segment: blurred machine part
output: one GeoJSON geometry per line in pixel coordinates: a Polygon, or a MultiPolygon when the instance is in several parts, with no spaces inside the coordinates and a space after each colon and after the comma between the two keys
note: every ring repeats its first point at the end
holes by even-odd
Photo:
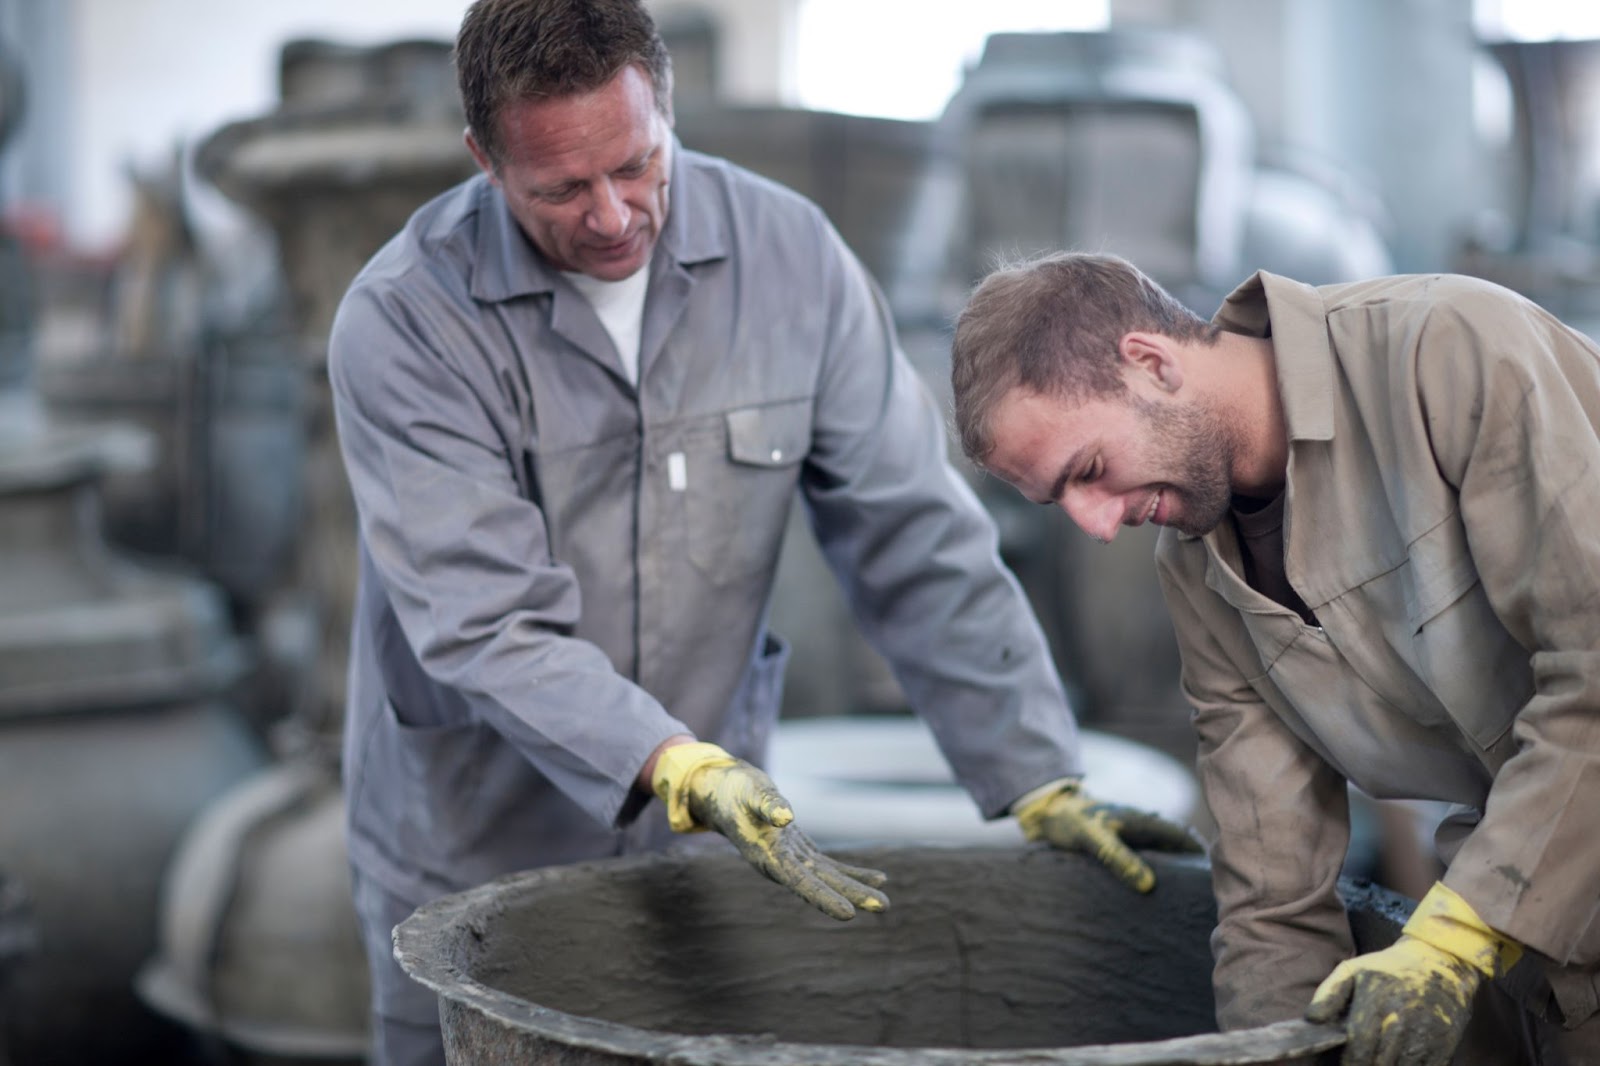
{"type": "Polygon", "coordinates": [[[132,994],[132,974],[153,947],[160,873],[185,826],[216,794],[264,759],[259,743],[225,696],[247,663],[229,625],[221,591],[190,576],[145,568],[120,555],[100,538],[96,486],[111,436],[57,427],[24,413],[28,396],[0,398],[0,418],[11,431],[0,435],[0,811],[0,854],[34,899],[39,948],[15,967],[1,1045],[25,1063],[141,1063],[171,1056],[182,1033],[145,1009],[132,994]]]}
{"type": "MultiPolygon", "coordinates": [[[[188,821],[231,782],[263,762],[261,746],[226,698],[247,665],[219,589],[193,576],[138,564],[102,539],[100,486],[107,471],[140,462],[145,441],[136,434],[53,423],[31,389],[31,308],[10,298],[29,289],[21,254],[3,260],[0,372],[0,812],[0,851],[6,871],[30,893],[36,942],[31,952],[7,959],[0,1058],[34,1064],[179,1062],[188,1035],[144,1007],[132,993],[133,972],[153,947],[160,872],[188,821]]],[[[15,128],[7,88],[0,127],[15,128]]]]}
{"type": "Polygon", "coordinates": [[[319,368],[335,309],[357,271],[424,201],[477,170],[462,141],[464,118],[455,89],[448,41],[405,40],[372,46],[352,46],[324,40],[300,39],[285,44],[280,55],[280,107],[266,115],[227,124],[210,135],[199,148],[195,168],[222,192],[263,219],[276,235],[299,335],[312,366],[319,368]]]}
{"type": "MultiPolygon", "coordinates": [[[[966,288],[993,267],[995,260],[1060,249],[1108,252],[1128,258],[1199,313],[1209,315],[1223,296],[1254,269],[1268,269],[1315,285],[1374,275],[1393,268],[1382,234],[1382,206],[1353,192],[1349,179],[1332,166],[1262,160],[1250,115],[1228,81],[1220,54],[1212,43],[1189,31],[1143,28],[1077,33],[994,34],[938,121],[948,148],[961,158],[965,176],[951,280],[960,290],[954,311],[964,302],[966,288]]],[[[938,231],[942,211],[919,211],[916,228],[938,231]]]]}
{"type": "Polygon", "coordinates": [[[136,427],[154,443],[152,461],[141,468],[108,472],[102,490],[106,534],[116,543],[145,554],[185,559],[244,605],[259,605],[281,582],[302,527],[303,378],[298,361],[273,334],[205,333],[196,349],[155,351],[139,358],[98,351],[56,356],[36,368],[37,389],[52,417],[61,425],[89,426],[111,424],[136,427]]]}
{"type": "Polygon", "coordinates": [[[939,125],[960,144],[966,179],[966,208],[958,278],[975,280],[991,269],[995,255],[1017,256],[1064,248],[1113,252],[1129,258],[1180,298],[1196,306],[1213,305],[1237,280],[1254,159],[1254,130],[1243,105],[1226,83],[1220,57],[1210,45],[1192,34],[1141,29],[1086,33],[994,34],[946,108],[939,125]]]}
{"type": "MultiPolygon", "coordinates": [[[[0,393],[17,388],[22,384],[29,368],[32,312],[32,287],[20,244],[7,227],[0,226],[0,393]]],[[[22,70],[4,42],[0,40],[0,151],[4,148],[22,120],[25,107],[25,83],[22,70]]]]}
{"type": "Polygon", "coordinates": [[[159,953],[140,971],[138,990],[148,1005],[229,1049],[227,1063],[260,1066],[292,1062],[361,1063],[366,1053],[369,992],[366,964],[351,898],[343,830],[343,810],[335,768],[305,759],[277,763],[238,783],[191,825],[165,877],[159,953]]]}
{"type": "Polygon", "coordinates": [[[33,895],[38,934],[37,949],[13,964],[5,992],[0,1043],[18,1063],[71,1066],[86,1062],[131,1066],[184,1060],[190,1036],[138,1002],[131,987],[136,970],[154,949],[161,871],[187,823],[231,782],[261,763],[264,754],[229,706],[209,699],[73,712],[0,720],[0,850],[33,895]]]}
{"type": "MultiPolygon", "coordinates": [[[[12,1014],[10,988],[12,974],[19,963],[37,950],[37,932],[34,926],[30,903],[20,882],[0,871],[0,1033],[8,1033],[12,1014]]],[[[0,1066],[10,1066],[12,1061],[5,1047],[0,1041],[0,1066]]]]}
{"type": "Polygon", "coordinates": [[[654,14],[658,31],[672,58],[674,110],[679,113],[716,103],[721,94],[722,36],[720,26],[711,12],[693,7],[674,7],[654,14]]]}
{"type": "MultiPolygon", "coordinates": [[[[51,425],[129,442],[120,448],[126,460],[101,468],[95,489],[103,532],[112,544],[173,568],[184,567],[225,590],[229,615],[245,637],[254,636],[257,613],[281,584],[300,530],[303,453],[302,374],[297,354],[255,309],[244,326],[220,311],[220,282],[189,231],[181,166],[133,173],[137,205],[115,257],[101,262],[57,250],[33,255],[40,304],[31,379],[51,425]]],[[[284,701],[268,697],[275,687],[262,675],[252,687],[252,718],[262,722],[282,715],[284,701]]]]}
{"type": "Polygon", "coordinates": [[[947,183],[954,179],[954,158],[938,158],[937,129],[929,123],[790,108],[704,104],[677,107],[675,132],[686,147],[724,158],[780,183],[813,201],[822,209],[885,291],[894,291],[903,266],[916,254],[911,210],[925,184],[943,174],[947,183]]]}
{"type": "Polygon", "coordinates": [[[285,44],[280,55],[280,107],[270,114],[225,125],[207,138],[197,154],[196,169],[228,196],[260,217],[274,233],[288,290],[305,387],[303,487],[305,511],[289,592],[275,606],[280,616],[265,621],[267,632],[296,634],[294,655],[308,656],[313,675],[300,716],[335,744],[341,720],[356,567],[355,514],[336,441],[325,363],[327,335],[340,298],[364,262],[401,227],[416,207],[477,169],[462,143],[464,120],[454,86],[449,41],[403,40],[372,47],[304,38],[285,44]]]}
{"type": "Polygon", "coordinates": [[[1286,163],[1271,165],[1262,162],[1252,174],[1240,260],[1244,273],[1258,268],[1316,285],[1392,274],[1394,265],[1382,233],[1383,208],[1335,175],[1286,163]]]}
{"type": "Polygon", "coordinates": [[[1520,292],[1591,336],[1600,336],[1600,40],[1493,41],[1484,46],[1506,72],[1514,103],[1517,178],[1511,228],[1508,233],[1478,232],[1466,243],[1456,268],[1497,282],[1520,292]]]}
{"type": "Polygon", "coordinates": [[[55,423],[66,426],[130,425],[147,435],[153,447],[152,461],[141,468],[107,471],[100,485],[106,532],[115,543],[145,554],[183,559],[226,589],[242,606],[258,604],[282,576],[298,529],[302,439],[298,363],[270,331],[225,329],[208,306],[206,271],[186,218],[180,166],[148,175],[130,171],[137,203],[119,254],[104,276],[107,322],[42,346],[35,371],[38,391],[55,423]]]}
{"type": "MultiPolygon", "coordinates": [[[[11,718],[158,703],[220,692],[242,675],[246,656],[232,634],[223,598],[216,588],[185,574],[148,568],[114,552],[100,537],[97,479],[126,438],[42,423],[34,435],[0,437],[0,601],[0,714],[11,718]]],[[[25,418],[14,398],[9,405],[0,399],[0,414],[25,418]]]]}

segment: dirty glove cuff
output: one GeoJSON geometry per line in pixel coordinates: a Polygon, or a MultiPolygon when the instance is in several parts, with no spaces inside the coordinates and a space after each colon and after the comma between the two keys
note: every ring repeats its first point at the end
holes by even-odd
{"type": "Polygon", "coordinates": [[[1028,840],[1042,839],[1043,832],[1039,824],[1050,799],[1063,792],[1078,792],[1081,780],[1076,777],[1060,777],[1025,793],[1011,804],[1010,811],[1018,820],[1028,840]]]}
{"type": "Polygon", "coordinates": [[[1502,976],[1520,959],[1523,949],[1519,943],[1498,933],[1489,927],[1466,901],[1442,882],[1436,882],[1424,897],[1402,930],[1402,934],[1423,942],[1464,962],[1488,977],[1502,976]]]}
{"type": "Polygon", "coordinates": [[[665,806],[669,825],[674,832],[683,833],[703,831],[711,827],[697,823],[690,809],[691,781],[699,771],[710,768],[733,766],[739,761],[716,744],[705,742],[694,742],[668,747],[660,753],[652,777],[652,790],[665,806]]]}

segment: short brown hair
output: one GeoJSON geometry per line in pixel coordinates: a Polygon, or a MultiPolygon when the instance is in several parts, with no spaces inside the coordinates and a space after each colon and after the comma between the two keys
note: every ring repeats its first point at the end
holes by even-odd
{"type": "Polygon", "coordinates": [[[1127,333],[1137,331],[1158,333],[1180,341],[1214,342],[1219,332],[1126,260],[1109,255],[1057,251],[1028,260],[1001,264],[978,285],[956,323],[951,360],[956,430],[967,458],[981,465],[993,449],[992,411],[1016,387],[1038,394],[1086,399],[1118,394],[1125,389],[1118,346],[1127,333]]]}
{"type": "Polygon", "coordinates": [[[466,12],[457,36],[454,54],[458,82],[469,130],[490,160],[498,164],[502,147],[498,122],[501,109],[509,102],[590,92],[603,86],[630,64],[639,64],[651,78],[656,104],[663,115],[671,115],[671,60],[653,21],[640,0],[475,0],[466,12]]]}

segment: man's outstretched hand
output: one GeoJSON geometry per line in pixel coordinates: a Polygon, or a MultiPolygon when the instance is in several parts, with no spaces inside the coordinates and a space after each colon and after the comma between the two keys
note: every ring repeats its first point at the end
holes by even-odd
{"type": "Polygon", "coordinates": [[[769,777],[750,763],[737,759],[713,743],[695,742],[666,747],[660,751],[651,778],[653,792],[666,806],[669,822],[675,832],[712,829],[730,840],[745,859],[772,880],[784,886],[829,916],[843,921],[853,918],[858,908],[872,912],[883,912],[890,903],[881,889],[888,877],[879,871],[843,864],[823,854],[793,822],[794,814],[769,777]]]}

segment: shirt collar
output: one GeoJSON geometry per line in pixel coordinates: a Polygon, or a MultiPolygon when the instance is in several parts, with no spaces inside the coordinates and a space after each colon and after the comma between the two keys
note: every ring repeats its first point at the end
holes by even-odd
{"type": "MultiPolygon", "coordinates": [[[[474,178],[479,224],[471,290],[474,299],[492,303],[526,295],[554,292],[560,275],[533,246],[515,220],[499,190],[482,174],[474,178]]],[[[697,179],[705,158],[684,149],[672,134],[673,155],[668,216],[654,254],[656,258],[666,255],[682,266],[726,257],[728,242],[723,213],[716,210],[714,183],[697,179]]]]}
{"type": "Polygon", "coordinates": [[[1281,399],[1284,403],[1286,426],[1291,440],[1331,440],[1334,434],[1335,364],[1330,345],[1326,309],[1320,293],[1314,287],[1260,270],[1230,293],[1212,320],[1227,331],[1259,337],[1271,337],[1281,399]]]}

